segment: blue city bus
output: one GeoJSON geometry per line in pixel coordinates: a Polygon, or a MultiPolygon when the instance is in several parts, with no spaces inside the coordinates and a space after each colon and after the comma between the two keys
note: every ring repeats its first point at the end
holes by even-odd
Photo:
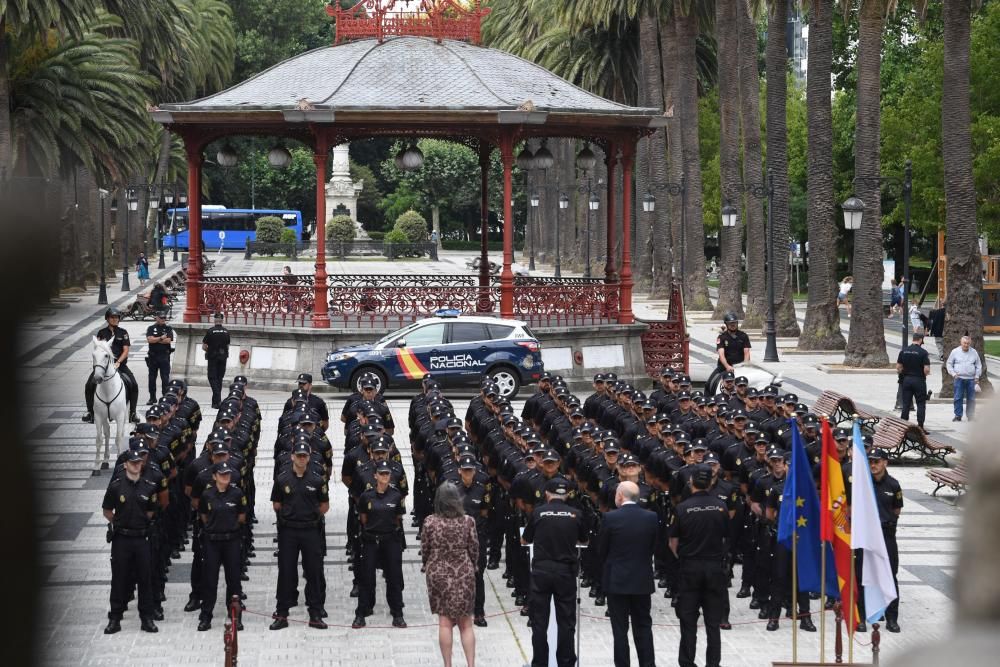
{"type": "MultiPolygon", "coordinates": [[[[295,230],[296,241],[302,241],[303,225],[301,212],[296,210],[252,209],[234,209],[216,205],[203,205],[201,216],[201,231],[205,249],[229,249],[244,250],[247,241],[255,241],[257,219],[267,216],[276,216],[283,220],[286,228],[295,230]]],[[[188,215],[188,208],[167,209],[163,235],[163,248],[189,249],[188,215]]]]}

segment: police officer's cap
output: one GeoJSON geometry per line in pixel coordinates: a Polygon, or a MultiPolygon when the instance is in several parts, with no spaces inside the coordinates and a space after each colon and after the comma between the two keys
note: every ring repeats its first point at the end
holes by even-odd
{"type": "Polygon", "coordinates": [[[616,438],[609,438],[603,441],[603,448],[605,452],[619,452],[621,448],[619,443],[616,438]]]}
{"type": "Polygon", "coordinates": [[[502,418],[502,425],[505,426],[518,423],[520,421],[518,417],[513,413],[506,413],[502,418]]]}
{"type": "MultiPolygon", "coordinates": [[[[510,403],[509,399],[502,397],[498,397],[494,402],[498,409],[510,408],[510,403]]],[[[451,404],[449,401],[448,403],[449,407],[451,404]]]]}
{"type": "Polygon", "coordinates": [[[485,396],[489,398],[497,398],[499,395],[499,388],[495,385],[492,384],[487,386],[484,390],[485,396]]]}
{"type": "Polygon", "coordinates": [[[211,431],[207,440],[208,443],[219,442],[225,442],[226,438],[228,435],[228,430],[220,428],[218,428],[211,431]]]}
{"type": "Polygon", "coordinates": [[[745,410],[741,408],[731,411],[731,413],[733,420],[739,419],[747,419],[749,418],[745,410]]]}
{"type": "Polygon", "coordinates": [[[293,445],[292,454],[295,455],[311,455],[311,449],[308,443],[304,441],[298,441],[293,445]]]}
{"type": "Polygon", "coordinates": [[[182,378],[171,378],[168,383],[168,387],[175,387],[183,391],[187,389],[187,382],[182,378]]]}
{"type": "Polygon", "coordinates": [[[677,383],[681,386],[688,386],[692,384],[689,375],[680,375],[676,377],[677,383]]]}
{"type": "Polygon", "coordinates": [[[532,428],[528,426],[522,425],[514,433],[523,440],[525,440],[535,434],[532,428]]]}
{"type": "Polygon", "coordinates": [[[166,310],[161,309],[154,312],[154,317],[157,319],[167,320],[168,315],[166,310]]]}
{"type": "Polygon", "coordinates": [[[767,458],[771,460],[784,459],[784,453],[782,449],[775,447],[773,447],[767,451],[767,458]]]}
{"type": "Polygon", "coordinates": [[[870,434],[862,434],[862,441],[866,449],[874,446],[873,440],[873,436],[870,434]]]}
{"type": "Polygon", "coordinates": [[[685,432],[681,432],[676,434],[675,439],[675,443],[681,445],[687,445],[691,444],[690,438],[685,432]]]}
{"type": "Polygon", "coordinates": [[[216,312],[215,314],[214,312],[213,319],[216,320],[223,320],[224,318],[224,314],[220,312],[216,312]]]}
{"type": "Polygon", "coordinates": [[[583,434],[583,429],[578,427],[572,430],[572,439],[575,441],[582,440],[583,434]]]}
{"type": "Polygon", "coordinates": [[[777,398],[779,392],[777,387],[773,385],[769,385],[759,392],[762,397],[767,398],[777,398]]]}
{"type": "Polygon", "coordinates": [[[312,410],[309,410],[301,413],[298,420],[299,424],[315,424],[319,423],[319,414],[312,410]]]}
{"type": "Polygon", "coordinates": [[[594,425],[589,422],[585,422],[579,427],[580,433],[593,433],[595,429],[594,425]]]}
{"type": "Polygon", "coordinates": [[[691,398],[691,393],[687,391],[681,391],[677,393],[677,398],[680,402],[680,400],[690,400],[691,398]]]}
{"type": "Polygon", "coordinates": [[[210,443],[211,454],[214,455],[228,453],[230,453],[231,449],[230,445],[225,441],[217,441],[210,443]]]}
{"type": "Polygon", "coordinates": [[[460,429],[464,426],[462,420],[456,417],[452,417],[446,420],[446,427],[449,429],[460,429]]]}
{"type": "Polygon", "coordinates": [[[618,393],[626,396],[630,396],[635,393],[635,389],[631,386],[628,383],[623,384],[618,393]]]}
{"type": "Polygon", "coordinates": [[[794,409],[794,413],[797,415],[803,415],[808,414],[809,410],[808,406],[803,403],[797,403],[794,409]]]}
{"type": "Polygon", "coordinates": [[[390,474],[392,470],[391,464],[387,461],[380,461],[375,464],[375,474],[390,474]]]}
{"type": "Polygon", "coordinates": [[[458,445],[466,443],[471,443],[471,439],[469,437],[464,431],[461,430],[452,436],[452,440],[453,444],[458,445]]]}
{"type": "Polygon", "coordinates": [[[716,453],[710,451],[705,454],[702,462],[705,464],[714,464],[719,465],[720,461],[716,453]]]}
{"type": "Polygon", "coordinates": [[[386,442],[381,438],[377,438],[379,439],[374,440],[370,447],[372,452],[386,452],[390,451],[391,447],[390,443],[386,442]]]}
{"type": "Polygon", "coordinates": [[[214,464],[213,469],[213,474],[218,475],[230,475],[233,470],[232,466],[230,465],[228,461],[225,461],[214,464]]]}
{"type": "Polygon", "coordinates": [[[694,450],[707,451],[708,447],[706,440],[702,438],[698,438],[691,443],[694,450]]]}
{"type": "Polygon", "coordinates": [[[563,377],[559,375],[553,375],[552,377],[551,375],[552,382],[558,384],[565,384],[565,381],[563,377]]]}
{"type": "Polygon", "coordinates": [[[705,405],[706,400],[703,396],[699,395],[695,395],[692,399],[695,405],[700,406],[705,405]]]}
{"type": "Polygon", "coordinates": [[[545,492],[557,496],[563,497],[567,495],[569,491],[569,487],[565,479],[559,478],[553,478],[546,483],[545,492]]]}
{"type": "Polygon", "coordinates": [[[698,464],[695,468],[691,476],[692,483],[699,488],[706,489],[711,483],[713,475],[712,470],[708,465],[702,464],[698,464]]]}
{"type": "Polygon", "coordinates": [[[609,372],[605,373],[605,380],[608,381],[617,381],[618,377],[616,373],[612,372],[609,372]]]}
{"type": "Polygon", "coordinates": [[[247,377],[242,375],[238,375],[233,378],[233,383],[240,384],[245,386],[249,382],[247,377]]]}
{"type": "Polygon", "coordinates": [[[654,424],[658,423],[659,417],[662,415],[655,414],[651,414],[646,417],[645,422],[647,424],[654,424]]]}
{"type": "Polygon", "coordinates": [[[457,458],[461,459],[460,458],[464,456],[469,455],[475,456],[475,452],[471,442],[466,441],[461,443],[452,443],[455,445],[457,452],[457,458]]]}
{"type": "Polygon", "coordinates": [[[755,388],[749,388],[746,393],[746,398],[759,398],[760,392],[755,388]]]}
{"type": "Polygon", "coordinates": [[[544,462],[557,462],[561,461],[561,458],[557,451],[553,449],[545,449],[541,456],[541,460],[544,462]]]}
{"type": "Polygon", "coordinates": [[[796,394],[792,393],[787,393],[782,397],[782,402],[786,404],[793,404],[793,405],[798,403],[798,398],[796,394]]]}
{"type": "Polygon", "coordinates": [[[736,386],[748,386],[749,382],[746,376],[739,376],[735,378],[735,382],[736,386]]]}
{"type": "Polygon", "coordinates": [[[580,417],[584,416],[584,414],[582,410],[581,410],[579,406],[570,409],[570,416],[573,417],[580,417]]]}
{"type": "Polygon", "coordinates": [[[301,373],[298,375],[297,382],[299,384],[311,384],[313,380],[311,373],[301,373]]]}
{"type": "Polygon", "coordinates": [[[845,440],[850,439],[851,435],[847,429],[843,428],[837,428],[833,430],[833,436],[834,440],[845,440]]]}
{"type": "Polygon", "coordinates": [[[808,413],[803,416],[803,426],[806,428],[819,428],[819,419],[814,413],[808,413]]]}
{"type": "Polygon", "coordinates": [[[459,460],[458,465],[459,469],[474,469],[478,468],[476,460],[474,456],[462,456],[459,460]]]}
{"type": "Polygon", "coordinates": [[[705,406],[714,406],[718,405],[719,400],[714,396],[705,398],[704,403],[705,406]]]}
{"type": "Polygon", "coordinates": [[[373,424],[369,423],[362,428],[362,435],[371,437],[378,436],[381,431],[379,427],[373,424]]]}
{"type": "Polygon", "coordinates": [[[564,386],[559,386],[555,388],[553,393],[556,399],[561,402],[568,402],[572,397],[571,392],[564,386]]]}
{"type": "Polygon", "coordinates": [[[546,371],[539,376],[539,382],[550,382],[552,378],[552,376],[550,372],[546,371]]]}
{"type": "Polygon", "coordinates": [[[244,388],[240,385],[234,384],[230,386],[228,399],[229,398],[236,400],[242,400],[245,396],[245,392],[244,388]]]}
{"type": "Polygon", "coordinates": [[[639,403],[639,404],[643,403],[647,400],[645,393],[639,391],[633,392],[632,399],[633,403],[639,403]]]}
{"type": "Polygon", "coordinates": [[[540,444],[542,441],[540,437],[534,430],[527,427],[528,432],[523,438],[527,444],[540,444]]]}
{"type": "Polygon", "coordinates": [[[231,412],[227,411],[221,411],[218,415],[217,421],[221,422],[224,421],[235,421],[235,414],[231,412]]]}
{"type": "Polygon", "coordinates": [[[767,435],[763,433],[759,433],[754,440],[754,445],[762,445],[767,446],[770,444],[769,439],[767,435]]]}
{"type": "Polygon", "coordinates": [[[144,461],[143,452],[148,453],[148,450],[132,450],[130,449],[127,456],[127,462],[144,461]]]}
{"type": "Polygon", "coordinates": [[[148,453],[148,448],[143,438],[139,437],[130,437],[128,446],[130,450],[141,450],[145,453],[148,453]]]}
{"type": "Polygon", "coordinates": [[[735,380],[735,376],[733,372],[731,371],[727,371],[723,373],[722,377],[722,381],[735,380]]]}
{"type": "Polygon", "coordinates": [[[360,383],[361,389],[375,389],[377,386],[377,381],[373,376],[367,375],[362,377],[360,383]]]}
{"type": "Polygon", "coordinates": [[[746,424],[744,428],[744,433],[749,434],[756,434],[760,433],[759,427],[757,423],[751,421],[746,424]]]}
{"type": "Polygon", "coordinates": [[[163,412],[159,405],[153,405],[146,410],[145,416],[148,418],[158,418],[162,416],[163,412]]]}
{"type": "Polygon", "coordinates": [[[627,452],[621,454],[618,461],[618,466],[629,466],[633,465],[637,466],[641,464],[638,459],[632,454],[627,452]]]}
{"type": "Polygon", "coordinates": [[[874,448],[870,454],[869,457],[870,460],[888,460],[888,453],[885,449],[881,448],[874,448]]]}
{"type": "Polygon", "coordinates": [[[675,372],[669,367],[665,367],[661,370],[660,375],[662,377],[667,377],[671,378],[675,376],[675,372]]]}
{"type": "Polygon", "coordinates": [[[671,423],[671,416],[666,413],[658,413],[656,416],[656,421],[661,424],[666,423],[671,423]]]}
{"type": "Polygon", "coordinates": [[[155,437],[159,435],[159,429],[156,425],[147,423],[142,423],[137,425],[135,430],[136,434],[141,435],[155,437]]]}
{"type": "Polygon", "coordinates": [[[173,406],[178,404],[178,400],[176,394],[170,393],[169,392],[158,401],[161,407],[165,405],[169,407],[169,406],[173,406]]]}
{"type": "Polygon", "coordinates": [[[602,373],[598,373],[594,375],[593,379],[593,383],[604,383],[606,379],[605,375],[602,373]]]}

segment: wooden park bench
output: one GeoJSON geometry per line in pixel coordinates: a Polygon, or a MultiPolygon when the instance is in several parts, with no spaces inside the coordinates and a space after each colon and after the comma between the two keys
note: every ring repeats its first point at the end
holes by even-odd
{"type": "Polygon", "coordinates": [[[968,480],[967,472],[964,459],[956,464],[954,468],[934,468],[927,470],[926,474],[937,486],[931,495],[934,495],[943,488],[948,487],[955,491],[959,497],[967,490],[968,480]]]}
{"type": "MultiPolygon", "coordinates": [[[[917,454],[916,462],[923,463],[931,460],[938,461],[944,466],[948,466],[944,456],[956,452],[953,447],[928,437],[918,426],[894,417],[883,417],[879,422],[874,435],[874,446],[886,450],[891,461],[903,461],[904,457],[911,452],[917,454]]],[[[907,461],[914,461],[911,457],[907,461]]]]}
{"type": "Polygon", "coordinates": [[[861,426],[863,430],[870,433],[875,431],[876,427],[880,420],[880,416],[858,408],[850,397],[830,390],[824,390],[813,405],[813,410],[817,415],[826,414],[829,418],[832,427],[838,427],[852,422],[855,415],[861,420],[861,426]]]}

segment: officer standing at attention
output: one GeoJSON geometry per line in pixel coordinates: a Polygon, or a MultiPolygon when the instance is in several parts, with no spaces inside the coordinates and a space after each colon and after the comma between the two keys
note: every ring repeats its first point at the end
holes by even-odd
{"type": "Polygon", "coordinates": [[[309,469],[311,450],[307,442],[297,442],[293,448],[292,465],[276,476],[270,497],[278,519],[278,576],[274,620],[270,627],[271,631],[288,628],[288,611],[296,602],[298,555],[302,553],[302,565],[306,581],[305,596],[310,619],[309,627],[326,630],[327,624],[321,619],[325,602],[325,587],[323,583],[322,558],[325,536],[318,531],[322,517],[329,511],[329,498],[327,484],[319,473],[309,469]]]}
{"type": "Polygon", "coordinates": [[[725,503],[708,492],[712,484],[712,472],[708,465],[698,464],[697,469],[690,477],[692,495],[677,506],[675,521],[671,529],[670,548],[680,561],[679,591],[676,611],[681,627],[679,654],[679,667],[695,667],[699,609],[704,616],[707,640],[705,667],[719,667],[721,656],[721,635],[720,630],[727,594],[727,575],[725,559],[728,552],[729,514],[725,503]]]}
{"type": "Polygon", "coordinates": [[[142,474],[144,457],[138,450],[130,450],[125,466],[124,474],[113,479],[109,484],[102,503],[103,515],[109,523],[108,540],[112,544],[111,557],[112,574],[109,619],[103,634],[113,634],[121,631],[121,620],[127,606],[129,596],[134,586],[138,586],[138,606],[142,631],[155,633],[159,631],[152,618],[158,603],[154,600],[152,582],[152,554],[149,542],[149,524],[155,512],[156,485],[142,474]]]}
{"type": "MultiPolygon", "coordinates": [[[[877,448],[872,451],[869,460],[878,511],[897,596],[885,610],[886,630],[895,633],[901,632],[898,622],[899,590],[897,578],[899,563],[899,558],[896,534],[898,520],[903,504],[903,494],[899,482],[887,472],[888,454],[883,448],[877,448]]],[[[859,590],[858,601],[862,622],[865,617],[863,586],[859,590]]]]}
{"type": "Polygon", "coordinates": [[[224,317],[223,313],[214,313],[214,326],[207,331],[203,339],[202,346],[207,363],[207,371],[208,381],[212,390],[212,400],[211,407],[215,409],[219,408],[221,401],[221,392],[229,353],[230,335],[228,331],[222,324],[224,317]]]}
{"type": "Polygon", "coordinates": [[[926,432],[924,428],[927,395],[926,378],[930,373],[930,359],[928,353],[923,348],[924,333],[914,332],[912,339],[912,344],[901,350],[897,359],[896,368],[901,386],[901,419],[908,422],[912,401],[916,399],[917,425],[926,432]]]}
{"type": "Polygon", "coordinates": [[[718,336],[717,341],[718,362],[717,367],[719,372],[734,371],[734,365],[750,361],[751,344],[748,335],[739,329],[739,322],[737,316],[731,312],[724,314],[723,320],[725,327],[724,331],[718,336]]]}
{"type": "MultiPolygon", "coordinates": [[[[220,565],[224,567],[226,583],[226,606],[233,595],[241,595],[241,530],[246,521],[246,498],[238,487],[230,485],[233,470],[228,462],[224,461],[214,465],[212,475],[214,484],[202,493],[198,507],[201,522],[204,526],[204,563],[202,571],[203,582],[201,587],[203,596],[198,631],[206,631],[210,629],[217,593],[219,569],[220,565]]],[[[238,617],[237,626],[242,631],[242,622],[238,617]]]]}
{"type": "MultiPolygon", "coordinates": [[[[114,308],[108,308],[104,316],[108,325],[97,332],[96,337],[103,341],[111,341],[111,349],[114,356],[114,362],[124,381],[128,400],[130,420],[138,424],[136,409],[138,394],[138,385],[127,364],[130,347],[130,338],[128,332],[119,326],[121,316],[119,311],[114,308]]],[[[85,399],[87,411],[82,418],[83,422],[94,423],[93,409],[96,386],[93,379],[92,371],[85,385],[85,399]]]]}
{"type": "MultiPolygon", "coordinates": [[[[297,380],[298,389],[305,392],[307,401],[307,408],[316,412],[320,418],[320,424],[325,432],[329,427],[329,414],[325,401],[311,392],[313,380],[311,373],[299,373],[297,380]]],[[[289,412],[294,406],[292,400],[288,399],[284,405],[283,412],[289,412]]]]}
{"type": "Polygon", "coordinates": [[[147,328],[146,335],[148,350],[146,361],[149,372],[149,399],[146,405],[152,405],[156,403],[156,379],[158,373],[161,381],[162,396],[166,394],[170,373],[170,356],[175,336],[173,330],[166,322],[166,313],[163,309],[155,312],[155,323],[147,328]]]}
{"type": "Polygon", "coordinates": [[[388,461],[378,461],[375,470],[375,487],[360,494],[357,505],[362,528],[361,587],[356,616],[352,624],[355,629],[365,627],[365,616],[372,613],[375,599],[376,575],[376,565],[382,565],[386,581],[386,598],[392,617],[392,627],[407,628],[403,615],[402,532],[401,518],[406,513],[404,498],[399,489],[390,485],[392,467],[388,461]]]}
{"type": "Polygon", "coordinates": [[[571,667],[576,664],[574,641],[576,618],[575,614],[577,587],[578,544],[587,543],[588,531],[581,511],[566,504],[569,491],[569,483],[563,477],[554,477],[547,482],[545,488],[545,503],[533,508],[521,540],[523,545],[534,544],[531,572],[530,614],[533,652],[531,667],[547,667],[549,658],[548,633],[550,606],[553,597],[558,630],[556,658],[557,667],[571,667]]]}

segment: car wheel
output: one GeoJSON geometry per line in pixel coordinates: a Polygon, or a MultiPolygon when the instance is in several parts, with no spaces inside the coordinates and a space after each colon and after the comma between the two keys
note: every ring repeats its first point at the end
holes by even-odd
{"type": "Polygon", "coordinates": [[[500,396],[509,400],[515,398],[520,388],[520,381],[515,371],[507,366],[500,366],[490,371],[488,375],[493,383],[497,385],[500,396]]]}
{"type": "Polygon", "coordinates": [[[382,395],[387,386],[387,382],[386,375],[380,370],[374,367],[364,367],[355,372],[351,381],[351,385],[354,391],[361,394],[360,380],[362,375],[369,374],[375,376],[376,392],[377,395],[382,395]]]}

